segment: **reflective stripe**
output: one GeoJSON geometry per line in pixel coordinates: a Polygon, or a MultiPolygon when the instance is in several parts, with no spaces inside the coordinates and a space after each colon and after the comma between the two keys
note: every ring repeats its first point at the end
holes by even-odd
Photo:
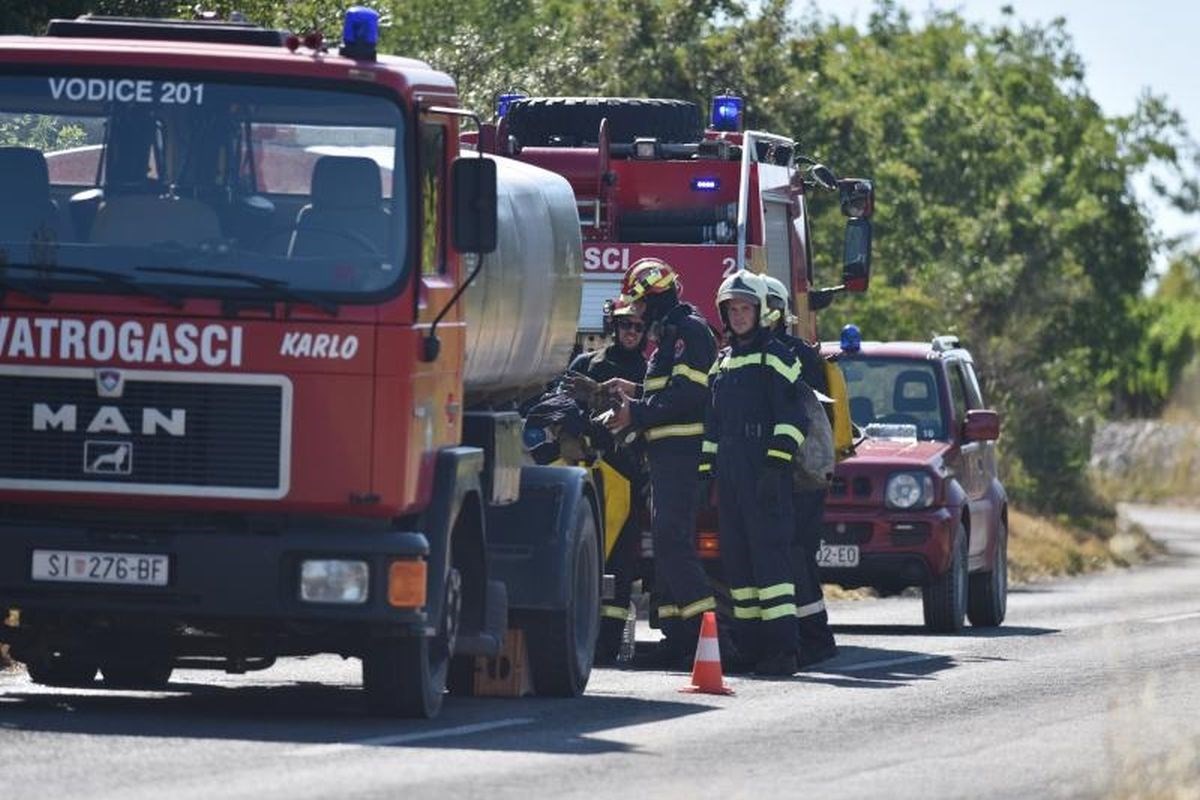
{"type": "Polygon", "coordinates": [[[759,596],[759,591],[757,587],[739,587],[731,590],[730,594],[733,599],[737,601],[756,600],[759,596]]]}
{"type": "Polygon", "coordinates": [[[662,390],[666,386],[670,376],[658,376],[660,377],[646,378],[643,383],[643,388],[646,392],[662,390]]]}
{"type": "Polygon", "coordinates": [[[786,436],[792,438],[796,443],[798,447],[802,445],[805,438],[802,432],[797,426],[781,423],[774,425],[773,434],[777,436],[786,436]]]}
{"type": "Polygon", "coordinates": [[[796,613],[796,607],[794,603],[785,603],[769,608],[762,609],[761,615],[762,621],[768,621],[787,616],[794,616],[796,613]]]}
{"type": "Polygon", "coordinates": [[[719,640],[712,638],[701,638],[698,643],[694,659],[694,662],[720,662],[719,640]]]}
{"type": "Polygon", "coordinates": [[[797,607],[796,614],[797,617],[803,617],[815,615],[827,610],[823,599],[808,604],[797,607]]]}
{"type": "Polygon", "coordinates": [[[629,619],[629,609],[610,605],[601,605],[601,616],[607,618],[618,619],[623,621],[629,619]]]}
{"type": "Polygon", "coordinates": [[[706,439],[702,444],[702,453],[717,453],[719,445],[715,442],[706,439]]]}
{"type": "Polygon", "coordinates": [[[680,617],[685,620],[693,617],[705,611],[715,610],[716,606],[714,597],[710,596],[684,606],[680,611],[680,617]]]}
{"type": "Polygon", "coordinates": [[[674,605],[663,605],[658,608],[657,615],[660,618],[671,618],[680,616],[680,612],[678,606],[674,605]]]}
{"type": "Polygon", "coordinates": [[[776,458],[786,462],[792,460],[792,454],[785,451],[773,449],[768,449],[767,456],[776,458]]]}
{"type": "Polygon", "coordinates": [[[733,616],[737,619],[761,619],[762,615],[761,609],[757,606],[747,607],[739,607],[735,606],[733,609],[733,616]]]}
{"type": "Polygon", "coordinates": [[[795,590],[794,583],[787,582],[759,588],[758,596],[760,600],[765,601],[784,596],[793,595],[795,590]]]}
{"type": "Polygon", "coordinates": [[[701,473],[706,473],[711,472],[712,468],[712,463],[700,463],[698,470],[701,473]]]}
{"type": "Polygon", "coordinates": [[[708,375],[701,371],[693,368],[685,364],[676,364],[672,370],[672,375],[683,377],[706,387],[708,386],[708,375]]]}
{"type": "Polygon", "coordinates": [[[748,354],[746,355],[728,357],[722,364],[722,370],[728,371],[745,367],[764,365],[772,368],[778,373],[789,383],[795,383],[799,378],[801,371],[801,365],[798,360],[789,366],[780,358],[773,354],[766,354],[765,358],[760,354],[748,354]]]}
{"type": "Polygon", "coordinates": [[[668,425],[647,429],[645,433],[645,439],[648,441],[654,441],[661,438],[699,435],[703,435],[704,431],[704,427],[703,423],[668,425]]]}

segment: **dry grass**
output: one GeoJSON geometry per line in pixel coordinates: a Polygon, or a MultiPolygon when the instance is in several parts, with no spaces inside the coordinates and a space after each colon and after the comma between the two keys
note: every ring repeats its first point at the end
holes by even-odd
{"type": "Polygon", "coordinates": [[[1046,517],[1035,516],[1010,508],[1009,571],[1010,582],[1016,584],[1033,582],[1056,577],[1069,576],[1143,562],[1162,550],[1139,525],[1118,525],[1109,521],[1090,522],[1085,529],[1046,517]]]}

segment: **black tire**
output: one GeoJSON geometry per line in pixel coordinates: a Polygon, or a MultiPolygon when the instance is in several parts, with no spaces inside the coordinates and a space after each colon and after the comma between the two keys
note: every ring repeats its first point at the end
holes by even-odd
{"type": "Polygon", "coordinates": [[[436,635],[432,637],[381,638],[372,640],[362,658],[362,677],[370,713],[383,716],[432,719],[440,712],[447,683],[449,666],[457,632],[461,605],[461,577],[457,569],[450,568],[445,581],[445,597],[436,635]]]}
{"type": "Polygon", "coordinates": [[[97,662],[89,657],[55,650],[30,660],[25,664],[32,682],[42,685],[56,687],[85,687],[93,685],[98,668],[97,662]]]}
{"type": "Polygon", "coordinates": [[[169,657],[152,656],[143,660],[123,659],[106,659],[101,662],[100,668],[105,686],[109,688],[134,689],[159,689],[168,685],[173,669],[173,665],[169,657]]]}
{"type": "Polygon", "coordinates": [[[687,143],[700,141],[703,134],[700,109],[694,102],[666,99],[590,97],[544,97],[521,100],[512,105],[506,115],[509,134],[513,135],[521,146],[580,146],[597,144],[600,119],[608,118],[611,143],[632,143],[637,137],[653,137],[664,143],[687,143]]]}
{"type": "Polygon", "coordinates": [[[477,656],[461,655],[452,658],[448,673],[447,686],[449,692],[453,695],[461,697],[472,697],[476,695],[474,690],[477,656]]]}
{"type": "Polygon", "coordinates": [[[996,552],[995,564],[992,570],[970,575],[967,615],[972,625],[978,627],[995,627],[1002,624],[1006,615],[1008,582],[1007,577],[1007,525],[1002,521],[997,531],[996,552]]]}
{"type": "Polygon", "coordinates": [[[567,609],[549,612],[529,612],[522,617],[522,626],[525,630],[535,693],[540,696],[571,697],[582,694],[590,678],[599,626],[600,584],[599,550],[596,522],[587,503],[583,501],[578,512],[572,538],[570,562],[573,566],[569,600],[567,609]]]}
{"type": "Polygon", "coordinates": [[[926,627],[933,632],[944,633],[957,633],[963,629],[967,602],[968,584],[967,561],[968,535],[961,520],[956,527],[953,554],[950,565],[944,574],[929,585],[922,587],[923,613],[926,627]]]}

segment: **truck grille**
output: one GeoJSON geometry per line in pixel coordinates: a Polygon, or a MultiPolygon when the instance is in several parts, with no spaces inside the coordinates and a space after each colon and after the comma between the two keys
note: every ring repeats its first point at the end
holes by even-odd
{"type": "Polygon", "coordinates": [[[279,498],[287,493],[292,385],[282,376],[182,373],[103,369],[0,367],[0,488],[165,495],[279,498]]]}

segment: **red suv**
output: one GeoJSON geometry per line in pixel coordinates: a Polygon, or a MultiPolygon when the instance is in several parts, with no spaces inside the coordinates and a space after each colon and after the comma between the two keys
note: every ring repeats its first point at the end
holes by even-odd
{"type": "Polygon", "coordinates": [[[890,595],[910,586],[921,586],[925,625],[936,632],[960,631],[967,617],[974,626],[998,626],[1005,617],[1007,590],[1007,497],[996,473],[995,442],[999,433],[999,415],[985,406],[970,353],[954,337],[942,336],[927,342],[871,342],[825,343],[821,351],[839,365],[846,381],[851,417],[861,436],[854,455],[838,463],[828,497],[819,560],[823,580],[850,588],[868,586],[890,595]]]}

